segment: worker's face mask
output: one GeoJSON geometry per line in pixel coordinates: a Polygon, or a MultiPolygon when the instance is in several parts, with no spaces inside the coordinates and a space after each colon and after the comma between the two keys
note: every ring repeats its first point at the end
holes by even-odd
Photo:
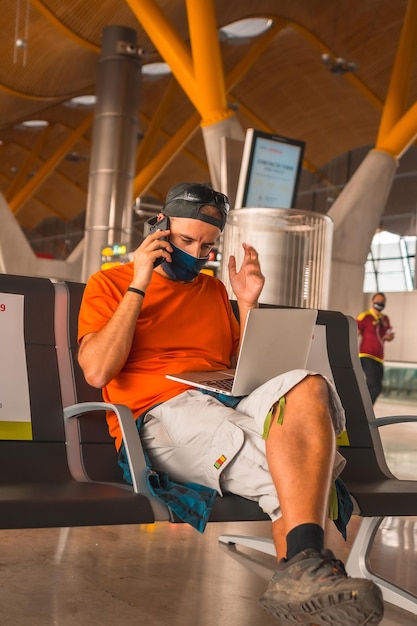
{"type": "Polygon", "coordinates": [[[171,254],[172,262],[164,261],[161,266],[168,276],[173,280],[184,282],[189,282],[196,278],[201,270],[208,260],[209,256],[203,257],[194,257],[176,246],[170,241],[173,250],[171,254]]]}
{"type": "Polygon", "coordinates": [[[381,302],[374,302],[373,305],[374,309],[380,312],[385,308],[385,303],[381,302]]]}

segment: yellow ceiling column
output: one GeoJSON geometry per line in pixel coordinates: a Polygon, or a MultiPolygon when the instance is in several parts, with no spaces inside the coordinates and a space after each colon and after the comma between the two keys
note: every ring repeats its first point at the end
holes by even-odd
{"type": "MultiPolygon", "coordinates": [[[[197,129],[200,122],[199,114],[192,116],[192,121],[186,123],[163,149],[163,157],[156,155],[136,177],[134,187],[136,196],[142,194],[150,185],[153,180],[164,170],[166,166],[180,149],[184,149],[183,137],[185,128],[191,128],[193,133],[197,129]],[[178,133],[181,138],[179,142],[177,137],[178,133]]],[[[277,20],[269,30],[256,41],[246,56],[242,59],[225,79],[226,88],[227,92],[235,86],[252,66],[262,53],[271,43],[286,23],[285,21],[277,20]]],[[[265,126],[260,120],[256,123],[261,128],[265,126]]],[[[154,117],[151,122],[153,130],[157,130],[153,127],[154,117]]],[[[242,110],[244,110],[243,105],[239,105],[242,110]]],[[[250,116],[248,112],[245,113],[250,116]]]]}
{"type": "Polygon", "coordinates": [[[398,159],[417,135],[417,102],[406,112],[413,59],[417,44],[417,0],[409,0],[398,45],[396,57],[376,143],[376,149],[370,150],[327,213],[333,220],[334,226],[331,283],[329,308],[338,308],[348,313],[357,310],[363,288],[364,267],[374,234],[381,225],[381,219],[398,165],[398,159]],[[354,233],[354,245],[352,245],[352,233],[354,233]]]}
{"type": "Polygon", "coordinates": [[[234,115],[232,111],[228,108],[223,69],[216,18],[213,4],[213,0],[187,0],[187,10],[195,77],[198,89],[200,106],[199,110],[202,118],[202,126],[211,125],[234,115]]]}
{"type": "Polygon", "coordinates": [[[214,188],[226,192],[227,181],[222,176],[224,161],[228,161],[228,157],[222,149],[222,141],[226,139],[244,141],[244,133],[242,127],[235,113],[228,107],[217,25],[213,0],[187,0],[187,10],[194,66],[200,103],[201,127],[210,174],[210,181],[214,188]]]}
{"type": "Polygon", "coordinates": [[[409,0],[405,16],[387,96],[382,116],[376,144],[376,149],[385,151],[397,158],[415,139],[417,131],[417,116],[414,106],[408,113],[403,123],[401,119],[405,112],[408,102],[410,82],[417,48],[417,0],[409,0]]]}
{"type": "Polygon", "coordinates": [[[213,0],[187,0],[187,10],[192,50],[192,54],[187,46],[178,34],[172,27],[163,13],[153,0],[125,0],[128,4],[164,59],[169,65],[178,82],[202,117],[202,124],[211,124],[229,117],[233,116],[233,112],[228,109],[226,95],[216,19],[213,0]]]}
{"type": "Polygon", "coordinates": [[[165,61],[170,67],[178,82],[197,110],[199,110],[199,101],[191,55],[190,51],[185,43],[171,25],[157,4],[152,0],[125,0],[165,61]]]}
{"type": "Polygon", "coordinates": [[[379,143],[376,147],[379,150],[387,152],[396,158],[400,158],[407,150],[417,137],[417,101],[400,119],[379,143]]]}
{"type": "MultiPolygon", "coordinates": [[[[214,5],[213,0],[186,0],[192,51],[192,55],[183,40],[171,26],[159,7],[155,4],[154,0],[125,0],[128,4],[164,59],[169,64],[174,75],[202,118],[201,123],[212,185],[220,190],[220,138],[224,136],[243,139],[243,132],[234,112],[228,108],[214,5]]],[[[135,179],[135,190],[139,187],[135,179]]],[[[154,163],[150,166],[153,172],[154,163]]]]}

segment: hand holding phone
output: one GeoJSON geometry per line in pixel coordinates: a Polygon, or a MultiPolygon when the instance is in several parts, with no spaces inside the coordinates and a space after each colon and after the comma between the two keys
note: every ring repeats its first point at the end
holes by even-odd
{"type": "MultiPolygon", "coordinates": [[[[159,230],[162,231],[170,229],[170,222],[169,217],[165,216],[162,220],[158,221],[152,225],[149,231],[149,234],[153,233],[159,230]]],[[[154,262],[154,268],[161,264],[165,259],[163,256],[157,258],[154,262]]],[[[160,240],[168,241],[168,237],[161,237],[160,240]]]]}

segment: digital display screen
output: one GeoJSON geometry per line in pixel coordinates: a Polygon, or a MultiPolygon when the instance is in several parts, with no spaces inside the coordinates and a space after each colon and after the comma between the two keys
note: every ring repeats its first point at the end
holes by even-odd
{"type": "Polygon", "coordinates": [[[235,207],[290,208],[294,206],[299,179],[301,172],[305,143],[252,129],[248,129],[245,142],[239,179],[235,207]]]}

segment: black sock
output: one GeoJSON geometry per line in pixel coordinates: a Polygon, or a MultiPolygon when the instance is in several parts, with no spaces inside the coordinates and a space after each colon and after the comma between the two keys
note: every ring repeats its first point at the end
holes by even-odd
{"type": "Polygon", "coordinates": [[[287,559],[289,560],[305,549],[313,549],[322,552],[324,545],[324,530],[319,525],[311,523],[305,523],[293,528],[288,534],[286,538],[287,546],[287,559]]]}

